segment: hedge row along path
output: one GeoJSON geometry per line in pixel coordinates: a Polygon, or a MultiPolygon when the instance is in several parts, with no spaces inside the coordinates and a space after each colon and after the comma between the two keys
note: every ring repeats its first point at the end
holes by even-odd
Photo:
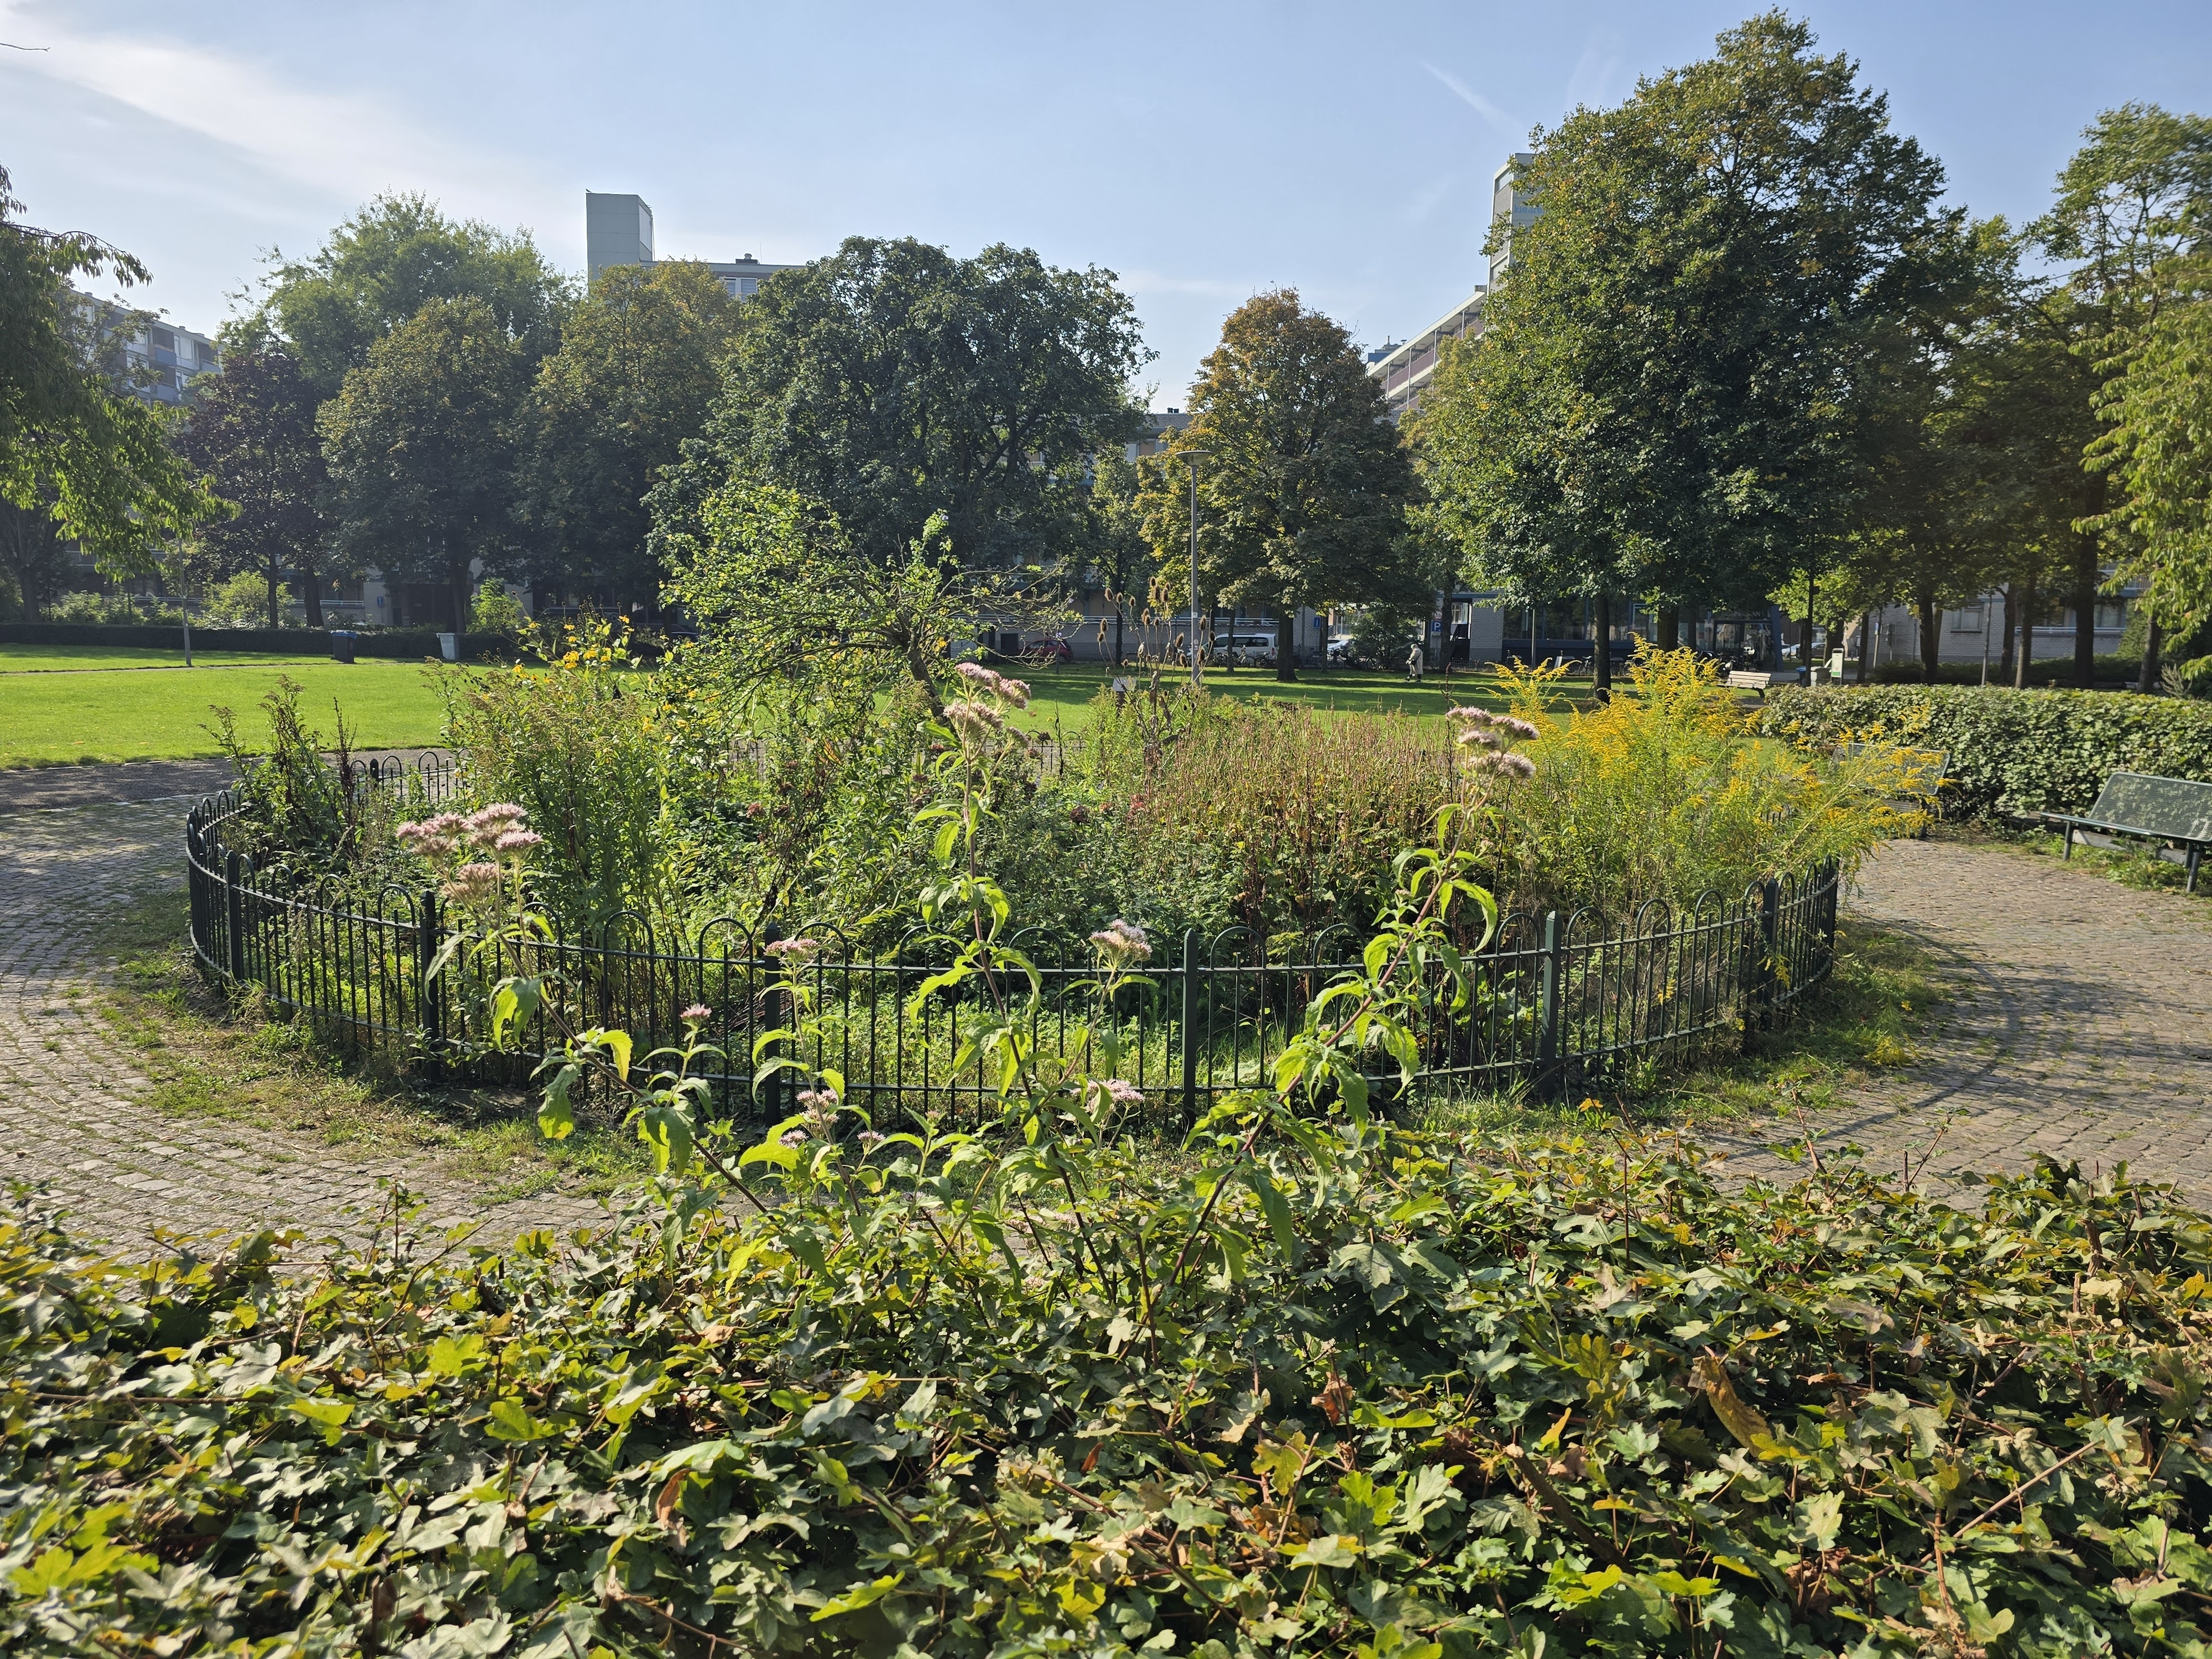
{"type": "MultiPolygon", "coordinates": [[[[1905,842],[1873,860],[1850,908],[1871,920],[1912,931],[1952,963],[1960,988],[1913,1066],[1863,1091],[1857,1108],[1814,1120],[1824,1150],[1856,1143],[1879,1168],[1910,1167],[1941,1182],[1972,1170],[2024,1166],[2038,1151],[2108,1169],[2119,1159],[2212,1200],[2212,908],[2168,894],[2133,892],[2080,870],[1990,848],[1905,842]]],[[[349,1216],[374,1209],[380,1178],[401,1180],[427,1198],[426,1225],[481,1219],[490,1236],[591,1220],[594,1202],[552,1194],[486,1207],[468,1184],[427,1155],[357,1158],[306,1137],[161,1114],[143,1101],[149,1083],[102,1018],[95,990],[113,966],[99,945],[104,926],[150,890],[180,889],[181,799],[10,811],[0,815],[0,1177],[49,1181],[85,1234],[127,1249],[158,1225],[185,1231],[236,1230],[281,1219],[319,1231],[356,1230],[349,1216]]],[[[1784,1127],[1767,1138],[1711,1135],[1739,1170],[1787,1174],[1776,1149],[1797,1137],[1784,1127]]],[[[132,769],[89,769],[126,793],[132,769]]]]}

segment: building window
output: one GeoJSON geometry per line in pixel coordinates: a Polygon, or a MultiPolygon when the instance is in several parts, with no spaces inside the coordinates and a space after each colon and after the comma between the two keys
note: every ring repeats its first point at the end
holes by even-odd
{"type": "Polygon", "coordinates": [[[1982,612],[1978,610],[1950,611],[1948,620],[1950,631],[1954,634],[1979,634],[1982,630],[1982,612]]]}

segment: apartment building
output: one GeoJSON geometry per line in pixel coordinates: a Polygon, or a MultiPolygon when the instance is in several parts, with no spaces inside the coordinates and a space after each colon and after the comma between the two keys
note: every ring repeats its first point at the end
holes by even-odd
{"type": "MultiPolygon", "coordinates": [[[[633,194],[586,191],[587,276],[594,281],[607,268],[633,264],[649,267],[656,262],[653,211],[640,195],[633,194]]],[[[766,277],[797,266],[764,263],[748,252],[734,261],[700,260],[734,298],[750,298],[766,277]]]]}

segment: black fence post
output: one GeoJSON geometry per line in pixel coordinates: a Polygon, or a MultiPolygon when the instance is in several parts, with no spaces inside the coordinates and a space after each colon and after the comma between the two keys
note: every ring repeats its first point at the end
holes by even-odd
{"type": "Polygon", "coordinates": [[[233,850],[225,855],[224,873],[227,955],[229,975],[234,986],[242,986],[246,976],[242,899],[240,887],[241,854],[233,850]]]}
{"type": "Polygon", "coordinates": [[[1186,929],[1182,945],[1181,1029],[1182,1066],[1182,1088],[1187,1124],[1194,1124],[1198,1115],[1197,1088],[1197,1049],[1195,1044],[1197,997],[1197,929],[1186,929]]]}
{"type": "MultiPolygon", "coordinates": [[[[777,1070],[769,1079],[765,1097],[759,1103],[769,1123],[779,1121],[788,1114],[784,1105],[788,1079],[786,1071],[777,1070]]],[[[786,1016],[787,994],[780,988],[769,990],[763,1000],[763,1031],[785,1028],[789,1024],[786,1016]]],[[[763,945],[770,945],[781,942],[786,935],[778,925],[770,921],[763,930],[763,945]]],[[[781,1043],[769,1050],[765,1057],[773,1057],[783,1049],[781,1043]]],[[[766,958],[781,968],[781,958],[772,957],[766,958]]],[[[757,1060],[750,1060],[757,1067],[757,1060]]]]}
{"type": "Polygon", "coordinates": [[[1758,1029],[1766,1030],[1773,1024],[1777,989],[1776,961],[1778,938],[1779,881],[1771,877],[1759,884],[1759,940],[1754,995],[1758,1029]]]}
{"type": "Polygon", "coordinates": [[[425,889],[422,896],[416,940],[422,988],[421,1013],[425,1051],[434,1066],[443,1043],[443,994],[434,971],[440,946],[440,914],[436,889],[425,889]]]}
{"type": "Polygon", "coordinates": [[[1545,922],[1540,979],[1537,1085],[1540,1097],[1563,1097],[1565,1080],[1560,1050],[1563,1020],[1564,931],[1558,911],[1548,911],[1545,922]]]}

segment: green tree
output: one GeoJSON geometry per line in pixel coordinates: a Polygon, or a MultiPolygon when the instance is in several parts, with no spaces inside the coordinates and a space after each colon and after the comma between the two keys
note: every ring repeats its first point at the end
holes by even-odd
{"type": "MultiPolygon", "coordinates": [[[[76,540],[108,576],[130,576],[151,571],[165,544],[222,510],[200,478],[166,441],[166,415],[120,385],[117,343],[147,317],[87,298],[71,288],[72,277],[105,276],[126,285],[146,280],[145,268],[129,255],[81,234],[46,232],[16,220],[24,205],[13,197],[7,172],[0,167],[0,499],[51,520],[61,537],[76,540]]],[[[40,539],[27,529],[17,539],[25,548],[40,539]]]]}
{"type": "Polygon", "coordinates": [[[235,518],[203,528],[185,556],[198,574],[215,581],[249,570],[264,584],[268,626],[279,626],[279,592],[288,570],[297,569],[310,627],[323,626],[321,600],[327,528],[322,511],[330,484],[316,419],[320,399],[295,356],[274,339],[244,337],[227,341],[220,373],[195,381],[191,407],[175,440],[181,454],[209,474],[217,493],[237,509],[235,518]]]}
{"type": "Polygon", "coordinates": [[[427,301],[419,313],[370,348],[367,363],[346,375],[340,394],[323,408],[319,421],[336,496],[341,545],[352,556],[402,579],[441,583],[448,592],[452,624],[458,630],[468,615],[474,562],[494,563],[511,545],[514,452],[510,431],[529,381],[525,352],[488,303],[473,297],[427,301]]]}
{"type": "Polygon", "coordinates": [[[374,345],[419,314],[428,301],[472,298],[483,303],[532,363],[555,349],[569,293],[566,279],[547,264],[526,231],[502,232],[477,221],[453,222],[420,194],[379,196],[338,227],[318,252],[303,261],[274,257],[260,312],[260,323],[285,343],[324,400],[335,397],[348,371],[366,363],[374,345]]]}
{"type": "Polygon", "coordinates": [[[1346,330],[1286,289],[1256,296],[1232,313],[1189,392],[1190,424],[1173,440],[1143,497],[1149,537],[1164,562],[1188,544],[1188,483],[1179,456],[1198,452],[1200,583],[1219,599],[1264,608],[1278,617],[1277,677],[1296,679],[1291,633],[1297,609],[1347,604],[1403,604],[1423,586],[1417,543],[1407,529],[1407,509],[1416,491],[1413,464],[1376,384],[1346,330]]]}
{"type": "Polygon", "coordinates": [[[68,567],[67,546],[50,511],[42,507],[27,507],[0,497],[0,566],[14,581],[26,620],[39,621],[46,604],[61,591],[68,567]]]}
{"type": "Polygon", "coordinates": [[[1114,607],[1112,660],[1119,667],[1126,659],[1126,622],[1131,610],[1142,613],[1149,607],[1151,583],[1163,565],[1146,532],[1140,495],[1143,485],[1142,468],[1120,447],[1112,447],[1097,457],[1091,485],[1092,538],[1088,562],[1091,581],[1114,607]]]}
{"type": "Polygon", "coordinates": [[[2192,325],[2185,320],[2167,327],[2167,312],[2203,300],[2212,240],[2212,119],[2130,103],[2100,115],[2060,176],[2052,209],[2033,228],[2051,258],[2073,263],[2067,286],[2084,313],[2073,346],[2094,362],[2099,380],[2133,378],[2126,387],[2100,386],[2093,400],[2112,431],[2093,438],[2085,459],[2099,481],[2122,498],[2099,500],[2078,527],[2102,537],[2116,567],[2114,581],[2140,580],[2150,614],[2140,684],[2147,690],[2155,678],[2160,632],[2166,624],[2201,616],[2199,593],[2206,581],[2170,484],[2186,472],[2164,473],[2157,455],[2185,453],[2191,443],[2186,433],[2147,425],[2185,413],[2192,325]],[[2152,493],[2137,501],[2137,483],[2152,493]]]}
{"type": "Polygon", "coordinates": [[[1090,459],[1134,435],[1137,418],[1124,385],[1146,357],[1133,308],[1109,272],[1049,268],[1034,252],[995,245],[969,260],[917,241],[849,239],[834,256],[769,279],[746,306],[707,434],[653,493],[653,550],[665,569],[690,563],[704,543],[701,507],[732,477],[785,489],[831,513],[856,554],[883,569],[903,568],[927,522],[941,514],[946,525],[945,556],[970,569],[1041,567],[1080,551],[1087,530],[1090,459]]]}
{"type": "Polygon", "coordinates": [[[1460,544],[1477,575],[1521,594],[1633,592],[1678,602],[1736,602],[1770,592],[1856,511],[1864,484],[1855,429],[1867,398],[1862,376],[1872,342],[1899,315],[1927,303],[1948,278],[1949,220],[1936,209],[1942,170],[1913,141],[1890,131],[1886,99],[1862,87],[1847,56],[1816,56],[1808,27],[1771,12],[1721,34],[1714,58],[1648,80],[1617,110],[1578,109],[1556,131],[1540,134],[1520,182],[1543,211],[1511,234],[1509,266],[1490,296],[1480,340],[1452,350],[1414,424],[1442,531],[1460,544]]]}
{"type": "Polygon", "coordinates": [[[699,434],[720,385],[720,365],[731,343],[740,306],[702,265],[673,262],[610,269],[562,320],[560,349],[542,362],[523,417],[517,511],[529,533],[519,571],[539,592],[589,596],[619,609],[637,598],[658,605],[659,578],[645,545],[651,522],[644,501],[662,468],[677,462],[683,441],[699,434]]]}
{"type": "MultiPolygon", "coordinates": [[[[2089,465],[2114,481],[2119,499],[2102,521],[2124,530],[2136,553],[2131,566],[2145,576],[2153,620],[2170,635],[2186,636],[2212,617],[2212,280],[2199,280],[2197,295],[2166,303],[2141,331],[2097,394],[2096,410],[2107,427],[2088,447],[2089,465]]],[[[2146,659],[2156,648],[2146,640],[2146,659]]]]}
{"type": "Polygon", "coordinates": [[[903,562],[888,566],[860,552],[830,509],[779,486],[736,478],[710,495],[702,514],[704,533],[698,554],[672,573],[666,596],[686,608],[702,629],[701,653],[716,665],[713,678],[737,689],[740,702],[788,693],[793,687],[840,688],[840,700],[872,702],[876,692],[902,676],[933,710],[941,707],[940,680],[951,670],[946,647],[981,617],[1000,616],[1032,603],[1016,574],[961,571],[947,556],[945,519],[930,519],[903,562]]]}

